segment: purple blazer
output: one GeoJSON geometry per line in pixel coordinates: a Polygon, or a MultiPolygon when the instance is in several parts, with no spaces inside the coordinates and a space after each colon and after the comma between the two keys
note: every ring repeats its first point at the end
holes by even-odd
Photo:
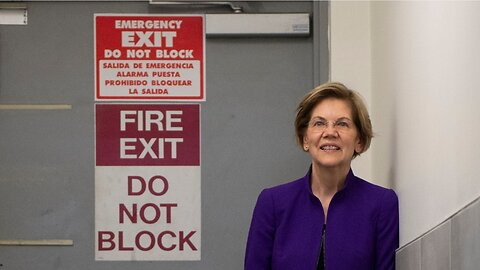
{"type": "MultiPolygon", "coordinates": [[[[334,195],[329,206],[325,234],[325,265],[327,270],[376,270],[395,269],[395,251],[399,244],[399,220],[398,199],[394,191],[370,183],[357,177],[350,171],[347,176],[344,188],[334,195]]],[[[245,270],[315,270],[319,258],[324,214],[322,206],[317,197],[312,193],[310,185],[311,168],[306,176],[292,182],[263,190],[259,196],[254,210],[246,247],[245,270]]]]}

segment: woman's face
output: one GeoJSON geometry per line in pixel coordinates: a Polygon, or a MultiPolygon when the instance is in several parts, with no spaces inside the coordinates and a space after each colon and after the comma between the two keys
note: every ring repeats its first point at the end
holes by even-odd
{"type": "Polygon", "coordinates": [[[356,127],[353,121],[350,104],[346,101],[333,98],[329,98],[322,101],[314,107],[306,133],[304,137],[303,144],[305,150],[309,152],[312,158],[312,162],[319,166],[326,168],[349,168],[353,157],[354,151],[361,152],[362,148],[356,127]]]}

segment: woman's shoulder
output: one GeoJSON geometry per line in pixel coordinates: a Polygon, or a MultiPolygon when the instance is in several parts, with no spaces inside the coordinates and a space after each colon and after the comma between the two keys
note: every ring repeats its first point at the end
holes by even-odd
{"type": "Polygon", "coordinates": [[[280,193],[278,194],[286,193],[290,193],[290,192],[303,189],[305,185],[305,177],[301,178],[274,186],[266,188],[265,191],[273,193],[280,193]]]}
{"type": "Polygon", "coordinates": [[[355,188],[355,189],[360,190],[363,195],[368,197],[371,198],[377,198],[380,202],[385,201],[398,201],[398,199],[397,195],[393,189],[387,188],[370,182],[361,178],[355,176],[354,184],[355,188]]]}
{"type": "Polygon", "coordinates": [[[266,188],[261,192],[260,196],[265,196],[270,197],[275,200],[279,198],[283,200],[288,200],[288,198],[296,197],[297,194],[303,193],[306,187],[306,181],[305,177],[304,177],[288,182],[284,183],[274,186],[266,188]]]}

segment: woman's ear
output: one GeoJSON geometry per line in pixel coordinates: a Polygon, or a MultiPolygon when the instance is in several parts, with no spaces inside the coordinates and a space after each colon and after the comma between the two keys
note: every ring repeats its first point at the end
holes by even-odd
{"type": "Polygon", "coordinates": [[[308,141],[305,135],[303,138],[303,150],[306,152],[308,152],[309,148],[308,141]]]}
{"type": "Polygon", "coordinates": [[[357,138],[357,140],[354,151],[355,151],[355,153],[359,154],[363,152],[364,146],[360,139],[361,138],[357,138]]]}

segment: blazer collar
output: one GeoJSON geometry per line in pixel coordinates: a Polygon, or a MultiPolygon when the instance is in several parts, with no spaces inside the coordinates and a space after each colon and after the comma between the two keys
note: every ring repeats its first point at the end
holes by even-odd
{"type": "MultiPolygon", "coordinates": [[[[304,186],[307,191],[308,194],[318,200],[312,191],[310,182],[311,180],[312,169],[312,165],[311,164],[307,173],[303,178],[304,186]]],[[[352,183],[356,177],[354,174],[352,169],[350,168],[345,180],[345,184],[343,188],[336,193],[343,193],[347,190],[351,189],[353,184],[352,183]]]]}

